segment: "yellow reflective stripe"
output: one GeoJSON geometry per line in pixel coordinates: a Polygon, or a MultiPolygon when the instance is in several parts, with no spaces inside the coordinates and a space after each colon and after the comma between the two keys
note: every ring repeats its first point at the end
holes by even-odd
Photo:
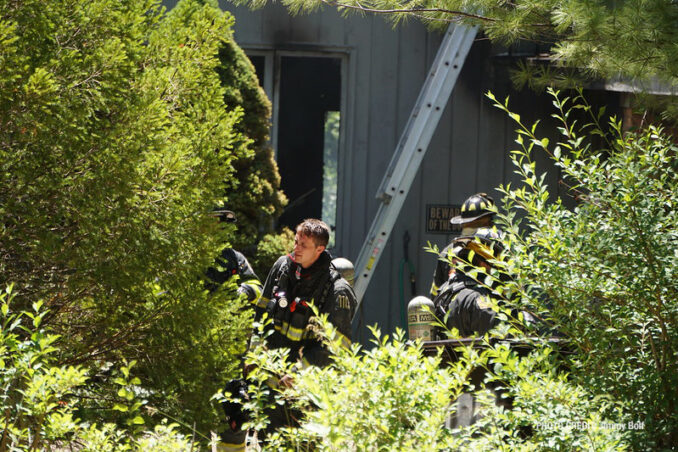
{"type": "Polygon", "coordinates": [[[255,281],[249,281],[243,284],[252,288],[255,293],[257,297],[257,298],[261,296],[262,290],[263,289],[260,283],[259,282],[254,280],[255,281]]]}
{"type": "Polygon", "coordinates": [[[437,296],[439,289],[439,287],[433,282],[431,286],[430,293],[431,295],[436,296],[437,296]]]}
{"type": "Polygon", "coordinates": [[[218,442],[216,445],[216,452],[246,452],[246,446],[245,442],[237,444],[226,443],[222,442],[218,442]]]}
{"type": "Polygon", "coordinates": [[[265,297],[262,295],[260,295],[256,300],[256,306],[260,308],[266,308],[267,305],[270,300],[269,298],[265,297]]]}
{"type": "Polygon", "coordinates": [[[351,340],[346,336],[340,332],[336,330],[336,336],[335,340],[338,338],[340,341],[340,345],[344,347],[345,348],[350,348],[351,344],[351,340]]]}
{"type": "Polygon", "coordinates": [[[304,330],[295,327],[289,326],[286,333],[286,336],[290,339],[294,341],[300,341],[304,332],[304,330]]]}
{"type": "Polygon", "coordinates": [[[287,333],[290,327],[288,322],[280,322],[282,323],[274,325],[275,330],[282,334],[282,335],[287,336],[287,333]]]}

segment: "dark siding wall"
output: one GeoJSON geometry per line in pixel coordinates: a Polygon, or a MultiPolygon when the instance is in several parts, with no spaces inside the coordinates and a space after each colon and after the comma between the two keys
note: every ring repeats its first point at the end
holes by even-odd
{"type": "MultiPolygon", "coordinates": [[[[342,138],[340,153],[337,243],[336,253],[355,261],[378,206],[375,194],[438,48],[441,34],[428,32],[423,26],[413,21],[395,29],[381,17],[353,15],[346,19],[329,7],[315,14],[290,17],[282,6],[274,4],[255,12],[221,1],[221,7],[234,13],[236,41],[246,49],[323,50],[344,53],[347,57],[342,138]]],[[[401,324],[400,304],[399,269],[403,255],[403,236],[407,230],[411,238],[408,255],[415,265],[418,294],[428,294],[436,257],[422,249],[428,241],[444,248],[452,236],[425,233],[426,204],[461,204],[466,197],[477,191],[485,191],[499,198],[494,188],[515,178],[508,154],[514,148],[514,124],[485,97],[484,93],[491,89],[500,99],[510,94],[512,107],[529,125],[536,119],[550,116],[551,98],[528,91],[516,92],[511,86],[508,72],[511,62],[493,57],[490,43],[479,39],[473,46],[417,176],[363,301],[357,337],[365,340],[370,338],[364,326],[378,323],[383,331],[391,332],[401,324]]],[[[558,191],[558,172],[552,169],[548,181],[558,191]]],[[[411,298],[407,277],[404,284],[405,304],[411,298]]],[[[547,120],[539,130],[547,130],[547,120]]],[[[164,1],[169,8],[175,1],[164,1]]]]}

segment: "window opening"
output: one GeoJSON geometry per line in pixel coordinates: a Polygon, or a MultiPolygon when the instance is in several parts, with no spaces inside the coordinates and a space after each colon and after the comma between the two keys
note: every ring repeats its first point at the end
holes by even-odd
{"type": "Polygon", "coordinates": [[[284,55],[280,57],[277,126],[277,157],[281,178],[281,186],[290,201],[278,223],[293,228],[304,218],[321,218],[334,230],[336,226],[337,187],[341,96],[341,59],[333,57],[303,56],[290,56],[284,55]]]}
{"type": "MultiPolygon", "coordinates": [[[[334,229],[336,225],[337,205],[338,154],[339,144],[340,122],[341,118],[340,111],[328,111],[325,116],[324,133],[323,168],[323,185],[322,208],[321,219],[334,229]]],[[[330,239],[329,248],[333,248],[336,234],[332,234],[330,239]]]]}

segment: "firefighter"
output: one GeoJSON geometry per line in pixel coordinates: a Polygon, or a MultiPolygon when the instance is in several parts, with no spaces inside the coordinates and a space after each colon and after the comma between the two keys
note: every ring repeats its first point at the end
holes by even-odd
{"type": "Polygon", "coordinates": [[[256,320],[260,319],[264,312],[268,312],[273,321],[274,332],[267,339],[268,348],[286,347],[291,350],[290,357],[301,358],[305,364],[323,366],[329,363],[329,354],[321,344],[306,328],[312,314],[308,304],[313,303],[321,313],[328,313],[328,319],[339,331],[345,344],[350,344],[351,328],[351,320],[358,301],[350,285],[333,266],[331,255],[325,249],[329,239],[329,228],[324,222],[314,219],[306,219],[296,227],[294,250],[291,254],[280,257],[273,266],[265,282],[262,295],[257,304],[256,320]],[[298,353],[303,346],[303,357],[298,353]]]}
{"type": "MultiPolygon", "coordinates": [[[[352,287],[333,265],[331,255],[325,250],[329,240],[330,228],[323,222],[316,219],[306,219],[296,227],[295,241],[293,252],[278,259],[270,271],[264,285],[262,294],[256,305],[255,321],[259,321],[266,312],[272,321],[264,335],[265,339],[260,339],[255,331],[252,341],[265,340],[268,349],[289,348],[288,359],[294,360],[301,366],[326,366],[331,360],[329,352],[309,327],[312,323],[313,313],[310,304],[314,305],[320,314],[327,314],[329,322],[333,324],[345,346],[350,346],[351,332],[351,322],[357,303],[352,287]]],[[[270,422],[267,432],[293,423],[295,416],[287,406],[276,405],[275,409],[268,413],[270,422]]],[[[236,442],[237,435],[231,435],[230,449],[221,449],[231,451],[244,450],[245,433],[241,432],[232,432],[239,433],[241,442],[236,442]]],[[[282,375],[275,383],[279,388],[292,385],[290,375],[282,375]]],[[[339,260],[336,264],[343,271],[353,266],[339,260]]],[[[245,374],[249,369],[245,365],[245,374]]]]}
{"type": "MultiPolygon", "coordinates": [[[[215,261],[214,266],[208,268],[206,275],[208,279],[206,286],[211,291],[215,291],[223,284],[235,276],[239,278],[237,293],[245,297],[250,303],[255,304],[262,292],[262,284],[244,255],[233,248],[225,247],[215,261]]],[[[218,452],[245,452],[245,445],[246,433],[241,427],[247,419],[247,414],[243,409],[241,402],[227,401],[221,404],[228,422],[226,430],[221,433],[221,441],[217,443],[216,448],[218,452]]],[[[228,382],[223,390],[234,398],[244,402],[248,397],[246,382],[242,379],[235,379],[228,382]]],[[[211,214],[222,222],[231,224],[237,221],[235,214],[229,210],[215,209],[211,214]]]]}
{"type": "MultiPolygon", "coordinates": [[[[449,221],[453,224],[462,226],[461,237],[466,237],[470,236],[480,228],[494,228],[493,223],[493,218],[497,211],[493,198],[485,193],[477,193],[466,199],[462,205],[460,215],[454,217],[449,221]]],[[[453,255],[454,241],[441,251],[434,271],[433,280],[430,291],[430,296],[433,300],[438,294],[441,286],[451,277],[452,266],[445,260],[453,255]]],[[[500,235],[500,231],[495,228],[496,232],[500,235]]]]}
{"type": "Polygon", "coordinates": [[[503,250],[499,234],[493,228],[480,228],[470,236],[462,236],[453,242],[453,262],[456,261],[456,267],[448,281],[441,286],[439,295],[433,300],[437,317],[444,321],[448,329],[456,328],[462,337],[485,333],[498,324],[497,314],[492,308],[492,300],[498,298],[493,289],[502,283],[488,276],[491,269],[499,258],[503,250]]]}
{"type": "MultiPolygon", "coordinates": [[[[244,255],[233,248],[228,247],[223,249],[220,255],[215,261],[215,265],[207,270],[206,275],[209,280],[207,285],[209,290],[213,291],[234,276],[238,276],[239,280],[238,293],[245,296],[250,302],[255,303],[261,294],[262,286],[260,281],[244,255]]],[[[237,220],[235,215],[232,211],[226,210],[214,210],[213,215],[218,217],[220,221],[228,223],[235,223],[237,220]]]]}

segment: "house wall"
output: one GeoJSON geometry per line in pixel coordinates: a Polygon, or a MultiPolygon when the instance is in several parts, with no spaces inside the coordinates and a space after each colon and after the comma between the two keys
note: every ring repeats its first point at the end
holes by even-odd
{"type": "MultiPolygon", "coordinates": [[[[235,39],[243,49],[261,49],[293,51],[325,51],[344,56],[344,92],[339,166],[337,227],[335,255],[347,257],[355,262],[378,206],[375,195],[442,39],[441,33],[431,32],[414,20],[394,29],[383,17],[373,15],[342,17],[334,9],[326,8],[316,13],[291,17],[280,4],[271,4],[260,10],[253,11],[222,1],[219,6],[235,15],[235,39]]],[[[497,186],[515,179],[508,151],[514,148],[514,126],[504,113],[493,107],[484,94],[490,90],[499,98],[511,95],[511,108],[528,123],[550,116],[551,98],[526,90],[518,92],[512,88],[508,73],[512,60],[497,56],[489,42],[478,38],[471,50],[406,201],[366,293],[354,326],[357,339],[365,342],[371,338],[366,326],[378,323],[383,332],[392,332],[402,324],[399,273],[404,255],[403,237],[406,232],[410,235],[409,255],[416,272],[416,295],[428,294],[436,257],[422,248],[429,242],[443,248],[453,236],[426,233],[426,204],[460,204],[472,193],[484,191],[498,199],[497,186]]],[[[547,180],[556,192],[560,189],[557,171],[551,169],[547,180]]],[[[405,304],[412,298],[407,270],[403,287],[405,304]]],[[[170,8],[175,2],[165,1],[170,8]]]]}

